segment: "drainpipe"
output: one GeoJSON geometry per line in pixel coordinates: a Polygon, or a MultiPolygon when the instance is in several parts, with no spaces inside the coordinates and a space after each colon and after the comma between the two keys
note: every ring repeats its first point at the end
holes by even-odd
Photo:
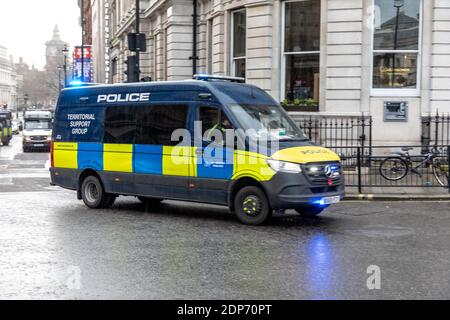
{"type": "MultiPolygon", "coordinates": [[[[140,0],[136,0],[135,5],[135,11],[136,9],[135,16],[135,26],[136,34],[138,35],[140,32],[140,0]]],[[[139,82],[140,80],[140,52],[138,51],[135,52],[136,58],[137,81],[139,82]]]]}
{"type": "Polygon", "coordinates": [[[192,56],[189,58],[192,59],[193,75],[197,74],[197,62],[198,58],[197,53],[197,25],[198,21],[197,6],[197,0],[193,0],[193,49],[192,56]]]}

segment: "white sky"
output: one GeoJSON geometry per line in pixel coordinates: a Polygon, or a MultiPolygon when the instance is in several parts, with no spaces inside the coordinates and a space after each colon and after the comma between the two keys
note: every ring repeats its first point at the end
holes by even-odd
{"type": "Polygon", "coordinates": [[[78,23],[80,11],[76,0],[0,0],[0,44],[8,48],[8,55],[13,55],[15,61],[19,61],[19,57],[23,57],[25,62],[30,65],[34,64],[37,68],[42,69],[45,63],[45,42],[52,38],[54,26],[57,24],[60,30],[61,39],[66,42],[72,47],[81,43],[81,28],[78,23]]]}

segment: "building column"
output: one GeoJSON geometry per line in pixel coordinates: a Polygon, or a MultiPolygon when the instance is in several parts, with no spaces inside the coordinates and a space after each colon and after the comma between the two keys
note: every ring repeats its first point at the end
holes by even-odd
{"type": "Polygon", "coordinates": [[[193,1],[174,1],[171,7],[167,10],[166,35],[167,45],[166,52],[166,60],[167,80],[181,80],[193,77],[192,76],[192,60],[189,58],[192,56],[193,40],[193,23],[192,19],[193,9],[193,1]]]}
{"type": "Polygon", "coordinates": [[[321,105],[321,110],[330,113],[359,113],[361,109],[362,51],[363,0],[328,0],[327,7],[326,58],[321,63],[327,65],[326,78],[326,100],[325,105],[321,105]]]}
{"type": "Polygon", "coordinates": [[[431,106],[430,110],[432,113],[441,112],[450,112],[450,0],[434,0],[434,5],[429,6],[433,7],[432,26],[432,47],[431,70],[431,85],[430,90],[431,106]]]}
{"type": "Polygon", "coordinates": [[[272,68],[273,50],[273,5],[264,3],[265,4],[246,5],[247,15],[247,23],[246,74],[247,82],[255,85],[261,88],[270,94],[272,89],[272,76],[273,72],[272,68]]]}
{"type": "Polygon", "coordinates": [[[225,75],[225,17],[223,12],[216,14],[212,19],[213,26],[212,27],[213,31],[212,42],[213,40],[212,47],[212,58],[213,56],[212,68],[213,74],[220,74],[225,75]]]}

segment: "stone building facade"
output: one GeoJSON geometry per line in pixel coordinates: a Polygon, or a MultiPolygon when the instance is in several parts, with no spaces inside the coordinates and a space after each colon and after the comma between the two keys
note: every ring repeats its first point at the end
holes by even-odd
{"type": "Polygon", "coordinates": [[[3,108],[3,105],[8,105],[8,110],[15,110],[17,102],[17,76],[12,59],[12,57],[8,57],[7,51],[7,47],[0,46],[0,108],[3,108]]]}
{"type": "Polygon", "coordinates": [[[92,33],[93,70],[94,76],[94,82],[99,83],[110,83],[110,67],[109,48],[110,26],[109,4],[109,0],[91,0],[90,4],[92,12],[92,29],[96,31],[92,33]]]}
{"type": "MultiPolygon", "coordinates": [[[[450,112],[450,0],[196,0],[141,0],[142,31],[147,35],[147,52],[141,55],[141,77],[149,76],[154,80],[173,80],[191,78],[193,71],[193,57],[198,56],[196,72],[226,75],[244,76],[246,81],[264,89],[278,101],[300,105],[307,104],[315,106],[318,114],[333,116],[370,114],[374,119],[374,142],[416,143],[420,141],[421,130],[420,119],[422,115],[438,112],[450,112]],[[387,102],[405,102],[408,116],[402,121],[385,121],[387,102]],[[193,52],[193,4],[197,3],[197,52],[193,52]]],[[[134,31],[134,0],[107,0],[110,11],[110,44],[111,82],[126,82],[125,60],[130,53],[127,47],[127,33],[134,31]]]]}

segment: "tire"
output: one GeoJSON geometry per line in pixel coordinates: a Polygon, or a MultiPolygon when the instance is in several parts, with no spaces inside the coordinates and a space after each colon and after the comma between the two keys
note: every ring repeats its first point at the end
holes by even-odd
{"type": "Polygon", "coordinates": [[[250,225],[260,225],[264,223],[269,220],[272,214],[272,209],[270,205],[266,195],[260,188],[253,186],[248,186],[241,189],[236,195],[234,199],[234,203],[235,213],[237,217],[243,224],[250,225]]]}
{"type": "Polygon", "coordinates": [[[112,194],[106,194],[105,200],[102,206],[102,208],[107,208],[111,207],[114,203],[117,197],[116,195],[112,194]]]}
{"type": "Polygon", "coordinates": [[[385,179],[391,181],[398,181],[404,178],[408,173],[409,167],[406,161],[399,157],[388,157],[381,162],[379,169],[380,175],[385,179]]]}
{"type": "Polygon", "coordinates": [[[159,205],[163,200],[163,199],[139,196],[140,197],[137,197],[141,202],[147,205],[159,205]]]}
{"type": "Polygon", "coordinates": [[[329,206],[316,206],[306,205],[295,209],[295,211],[299,214],[304,218],[312,218],[316,217],[325,210],[329,206]]]}
{"type": "Polygon", "coordinates": [[[108,199],[103,187],[100,181],[97,177],[93,176],[89,176],[84,179],[81,188],[81,193],[82,199],[86,206],[92,209],[98,209],[103,208],[108,199]]]}
{"type": "Polygon", "coordinates": [[[449,171],[448,173],[449,168],[447,166],[447,171],[446,171],[444,166],[442,166],[439,160],[435,158],[433,161],[433,173],[436,179],[441,186],[446,187],[447,187],[448,183],[448,179],[449,171]]]}

